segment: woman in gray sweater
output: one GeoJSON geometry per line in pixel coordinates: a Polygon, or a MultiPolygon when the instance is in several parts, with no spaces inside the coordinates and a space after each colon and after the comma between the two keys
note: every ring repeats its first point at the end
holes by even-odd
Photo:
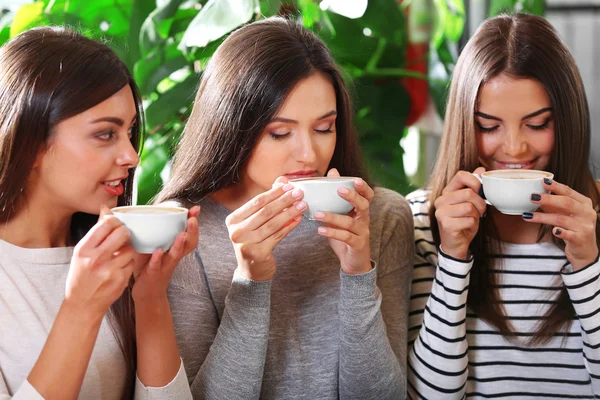
{"type": "Polygon", "coordinates": [[[182,259],[168,288],[177,338],[195,399],[403,399],[406,391],[406,346],[407,306],[412,254],[412,217],[407,204],[399,194],[382,188],[372,189],[366,181],[356,133],[353,127],[351,102],[341,74],[326,46],[313,34],[294,22],[281,19],[268,19],[243,27],[227,38],[214,55],[203,74],[193,110],[174,159],[173,176],[158,198],[160,202],[173,200],[203,207],[198,224],[205,234],[194,253],[182,259]],[[327,175],[355,176],[354,189],[337,192],[356,207],[348,216],[317,212],[315,222],[301,217],[307,208],[302,192],[287,184],[288,179],[327,175]]]}

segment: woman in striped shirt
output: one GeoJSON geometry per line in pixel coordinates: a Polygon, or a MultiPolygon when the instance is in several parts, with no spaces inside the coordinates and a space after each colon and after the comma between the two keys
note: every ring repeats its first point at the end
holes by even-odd
{"type": "Polygon", "coordinates": [[[550,24],[541,17],[519,14],[493,18],[485,22],[464,49],[455,68],[446,113],[445,129],[438,160],[428,188],[408,195],[415,221],[416,258],[413,276],[409,325],[409,398],[446,399],[477,398],[600,398],[600,264],[598,260],[599,235],[597,213],[600,195],[588,165],[590,146],[590,127],[588,106],[581,78],[572,57],[550,24]],[[480,182],[472,173],[505,168],[535,169],[553,172],[555,180],[546,180],[544,185],[552,194],[533,194],[531,201],[541,206],[537,212],[514,216],[502,214],[487,205],[480,195],[480,182]]]}

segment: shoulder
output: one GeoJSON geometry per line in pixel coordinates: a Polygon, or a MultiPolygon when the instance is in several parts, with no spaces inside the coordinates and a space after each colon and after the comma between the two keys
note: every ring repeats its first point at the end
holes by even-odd
{"type": "Polygon", "coordinates": [[[370,210],[371,224],[377,226],[395,226],[400,224],[412,230],[412,214],[407,200],[400,194],[392,190],[380,187],[374,188],[375,195],[371,203],[370,210]]]}
{"type": "Polygon", "coordinates": [[[430,226],[429,214],[430,204],[431,206],[430,199],[431,191],[427,189],[419,189],[407,195],[406,198],[408,202],[414,222],[415,229],[424,226],[430,226]]]}
{"type": "MultiPolygon", "coordinates": [[[[371,203],[370,214],[371,222],[370,227],[371,245],[371,249],[374,259],[377,260],[385,252],[392,252],[397,254],[395,258],[403,260],[410,260],[413,249],[413,221],[411,212],[408,204],[405,198],[397,192],[388,189],[376,187],[375,190],[375,197],[371,203]]],[[[389,267],[400,267],[400,262],[389,267]]]]}

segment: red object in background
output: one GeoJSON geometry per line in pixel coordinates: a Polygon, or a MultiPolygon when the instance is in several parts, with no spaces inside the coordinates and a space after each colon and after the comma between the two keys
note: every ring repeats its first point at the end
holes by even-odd
{"type": "MultiPolygon", "coordinates": [[[[428,67],[428,56],[430,36],[432,31],[430,11],[432,5],[429,0],[412,0],[409,6],[404,10],[408,21],[407,25],[408,29],[408,43],[406,51],[406,60],[405,69],[427,75],[428,67]]],[[[410,126],[417,122],[428,106],[429,94],[428,84],[427,79],[411,77],[405,77],[400,79],[400,83],[404,86],[410,97],[410,107],[406,122],[406,126],[410,126]]],[[[398,4],[402,4],[402,0],[398,0],[398,4]]]]}

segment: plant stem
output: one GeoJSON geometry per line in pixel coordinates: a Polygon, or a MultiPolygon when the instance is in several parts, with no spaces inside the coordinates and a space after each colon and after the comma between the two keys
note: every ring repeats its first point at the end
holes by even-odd
{"type": "Polygon", "coordinates": [[[388,41],[384,38],[379,38],[376,49],[366,65],[365,70],[367,73],[372,71],[376,69],[379,62],[382,56],[388,41]]]}

